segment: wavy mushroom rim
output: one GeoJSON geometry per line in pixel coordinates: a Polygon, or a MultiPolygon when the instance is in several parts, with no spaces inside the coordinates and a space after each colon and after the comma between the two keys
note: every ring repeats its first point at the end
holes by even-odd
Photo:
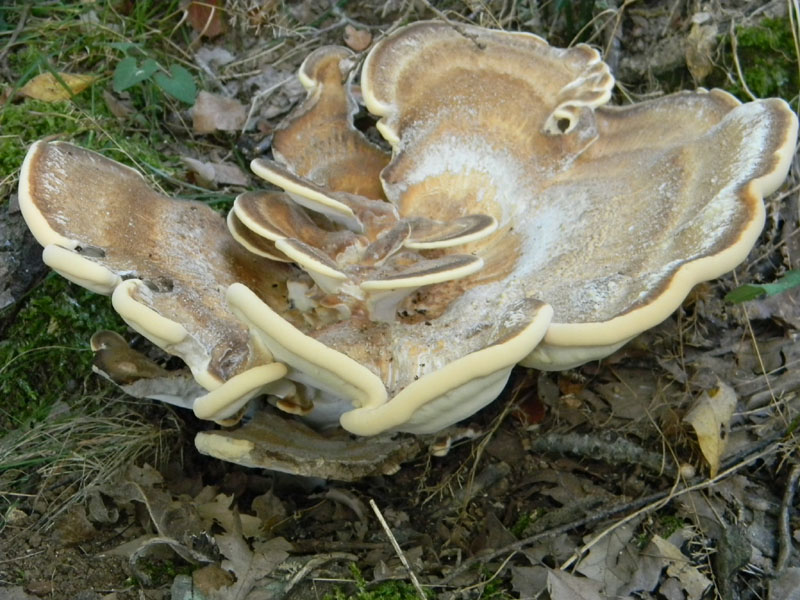
{"type": "MultiPolygon", "coordinates": [[[[48,195],[59,194],[64,201],[70,202],[74,199],[41,177],[42,164],[53,173],[60,169],[73,174],[75,165],[63,161],[74,152],[80,152],[81,160],[95,161],[112,170],[115,177],[135,176],[135,182],[152,189],[138,171],[95,152],[76,147],[66,142],[49,142],[41,140],[30,146],[21,171],[20,194],[23,216],[37,240],[45,246],[42,255],[44,262],[64,277],[92,291],[110,296],[113,308],[129,326],[166,352],[181,358],[187,365],[197,386],[196,393],[181,399],[180,406],[193,408],[197,399],[203,399],[198,410],[215,420],[224,419],[236,412],[255,394],[254,390],[271,382],[287,370],[283,365],[273,366],[271,355],[258,339],[250,339],[251,359],[257,355],[258,361],[242,364],[242,371],[224,380],[212,367],[212,352],[180,321],[162,314],[147,301],[154,290],[142,279],[131,277],[127,268],[108,267],[100,262],[107,257],[108,248],[85,245],[93,238],[80,235],[75,239],[70,239],[73,229],[65,226],[63,235],[55,229],[61,224],[60,215],[46,213],[47,203],[42,201],[48,195]]],[[[126,188],[125,194],[129,196],[137,191],[126,188]]],[[[107,193],[101,189],[98,194],[107,193]]],[[[244,333],[246,328],[240,324],[244,333]]]]}
{"type": "Polygon", "coordinates": [[[306,100],[316,94],[323,85],[321,81],[313,76],[313,71],[318,65],[318,63],[331,56],[338,55],[340,62],[348,59],[352,60],[355,55],[351,50],[343,46],[335,45],[327,45],[319,48],[308,55],[303,61],[297,71],[297,76],[307,95],[306,100]]]}
{"type": "Polygon", "coordinates": [[[132,293],[147,287],[141,279],[128,279],[116,286],[112,294],[112,305],[117,313],[136,331],[163,349],[179,345],[189,337],[189,333],[184,326],[173,320],[163,316],[156,311],[132,298],[132,293]]]}
{"type": "MultiPolygon", "coordinates": [[[[226,298],[233,313],[256,332],[276,360],[285,363],[293,370],[313,379],[319,389],[332,392],[349,400],[359,407],[375,407],[387,401],[387,394],[382,381],[367,368],[349,357],[304,334],[279,315],[246,286],[235,282],[228,288],[226,298]]],[[[288,376],[292,378],[291,371],[288,376]]]]}
{"type": "Polygon", "coordinates": [[[528,324],[509,339],[463,356],[411,383],[386,403],[374,408],[366,407],[358,408],[343,414],[339,420],[343,427],[355,435],[369,436],[392,430],[421,434],[433,433],[470,416],[497,398],[505,384],[512,368],[538,345],[544,336],[553,314],[553,308],[540,302],[528,324]]]}
{"type": "Polygon", "coordinates": [[[122,281],[121,277],[107,268],[92,261],[58,244],[49,244],[42,250],[42,260],[46,265],[70,281],[93,292],[109,296],[122,281]]]}
{"type": "Polygon", "coordinates": [[[260,236],[254,239],[248,237],[254,235],[251,230],[245,225],[241,221],[233,210],[230,210],[226,218],[226,222],[229,232],[235,241],[244,247],[245,249],[254,254],[278,262],[292,262],[290,259],[278,251],[273,241],[260,236]],[[256,243],[260,244],[258,247],[256,243]]]}
{"type": "MultiPolygon", "coordinates": [[[[360,85],[364,105],[370,113],[379,118],[376,128],[387,143],[396,151],[401,139],[397,131],[388,123],[388,118],[397,114],[397,106],[390,102],[384,102],[377,97],[373,89],[373,83],[369,76],[374,58],[379,55],[381,47],[392,42],[396,38],[432,24],[450,28],[450,24],[439,21],[421,21],[412,24],[377,42],[369,51],[362,65],[360,85]]],[[[583,107],[593,109],[605,104],[610,100],[615,81],[608,66],[604,62],[599,51],[585,44],[579,44],[567,50],[584,52],[586,56],[585,69],[598,65],[604,65],[603,73],[590,73],[594,79],[603,74],[601,85],[597,95],[589,100],[571,99],[560,103],[555,107],[546,123],[552,121],[555,115],[568,109],[579,109],[583,107]]],[[[474,26],[472,28],[489,35],[513,37],[530,41],[544,47],[556,48],[545,39],[533,33],[517,31],[513,32],[481,28],[474,26]]],[[[570,125],[568,129],[559,131],[560,134],[568,134],[574,127],[576,123],[570,111],[570,125]]],[[[580,78],[570,83],[573,85],[587,78],[580,78]]]]}
{"type": "Polygon", "coordinates": [[[357,435],[368,436],[391,430],[407,431],[420,434],[433,432],[469,416],[496,398],[502,389],[513,366],[530,353],[543,337],[552,316],[552,307],[540,303],[530,323],[508,340],[472,353],[420,378],[389,401],[382,381],[358,362],[304,334],[279,316],[243,284],[233,284],[228,290],[227,300],[235,314],[266,338],[265,343],[277,360],[285,362],[290,368],[315,379],[320,388],[337,393],[355,402],[366,397],[361,406],[342,415],[339,422],[345,429],[357,435]]]}
{"type": "MultiPolygon", "coordinates": [[[[286,368],[282,364],[273,362],[249,368],[224,381],[208,370],[208,360],[191,360],[192,355],[199,355],[195,341],[182,324],[165,317],[132,297],[132,293],[146,290],[147,286],[141,280],[129,279],[117,286],[112,295],[112,305],[121,318],[133,329],[170,354],[179,355],[189,367],[196,382],[211,393],[193,399],[193,409],[198,417],[217,421],[228,418],[257,394],[258,389],[284,376],[286,368]],[[238,395],[247,395],[246,400],[238,395]]],[[[267,349],[260,348],[262,353],[267,349]]]]}
{"type": "Polygon", "coordinates": [[[281,379],[287,374],[287,367],[281,363],[274,362],[269,364],[257,366],[232,377],[219,386],[208,393],[195,399],[192,409],[195,415],[201,419],[217,421],[228,419],[234,415],[254,397],[258,395],[265,386],[281,379]]]}
{"type": "Polygon", "coordinates": [[[288,169],[277,164],[273,167],[266,160],[257,158],[251,161],[250,166],[252,171],[260,178],[282,189],[298,204],[312,211],[324,214],[334,221],[356,232],[360,232],[361,226],[351,208],[329,196],[323,190],[292,173],[288,169]]]}
{"type": "MultiPolygon", "coordinates": [[[[69,142],[59,141],[48,141],[43,139],[35,142],[29,147],[25,157],[19,174],[18,195],[20,210],[27,225],[34,237],[41,246],[57,245],[68,250],[74,250],[80,246],[79,241],[65,237],[51,228],[46,219],[37,208],[33,199],[30,186],[31,176],[30,169],[41,149],[47,145],[58,146],[73,146],[69,142]]],[[[127,170],[143,178],[137,170],[127,165],[114,161],[121,168],[127,170]]]]}
{"type": "Polygon", "coordinates": [[[606,321],[582,323],[570,323],[552,322],[544,340],[545,344],[554,348],[611,346],[622,343],[663,321],[678,308],[695,285],[718,277],[732,270],[744,261],[760,235],[765,221],[763,198],[777,190],[783,181],[791,165],[798,133],[798,120],[786,102],[778,99],[771,99],[774,103],[782,109],[788,125],[784,128],[784,138],[773,153],[772,168],[764,174],[750,180],[739,189],[739,201],[753,206],[753,216],[734,243],[717,253],[696,259],[679,266],[666,283],[666,288],[645,305],[606,321]]]}

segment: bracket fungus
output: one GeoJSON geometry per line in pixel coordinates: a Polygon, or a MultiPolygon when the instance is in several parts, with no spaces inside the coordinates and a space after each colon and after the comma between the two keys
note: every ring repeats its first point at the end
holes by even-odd
{"type": "MultiPolygon", "coordinates": [[[[195,381],[173,386],[158,365],[121,368],[115,356],[125,356],[124,341],[106,332],[93,341],[100,371],[122,373],[119,383],[137,395],[160,397],[191,408],[199,417],[233,424],[254,396],[266,395],[277,408],[321,426],[339,423],[349,432],[368,437],[386,432],[433,433],[471,415],[498,396],[515,364],[542,369],[563,369],[605,356],[673,312],[696,283],[722,275],[743,260],[757,239],[764,222],[763,196],[777,189],[787,174],[797,135],[797,119],[785,102],[774,98],[743,104],[721,90],[685,92],[627,106],[609,106],[614,79],[597,51],[585,45],[560,50],[533,35],[424,21],[402,28],[375,44],[360,69],[361,96],[391,151],[373,144],[354,125],[356,56],[342,47],[323,47],[308,56],[298,72],[308,96],[275,133],[271,158],[254,159],[253,172],[282,191],[250,191],[238,196],[226,220],[201,203],[173,200],[151,190],[134,170],[69,144],[38,142],[30,149],[20,177],[20,206],[51,267],[82,286],[111,296],[115,308],[130,326],[158,346],[185,361],[195,381]]],[[[288,460],[277,460],[267,430],[278,414],[260,412],[235,430],[197,434],[200,451],[242,464],[337,476],[307,462],[325,445],[294,427],[288,460]]],[[[365,475],[362,444],[356,462],[349,476],[365,475]]]]}

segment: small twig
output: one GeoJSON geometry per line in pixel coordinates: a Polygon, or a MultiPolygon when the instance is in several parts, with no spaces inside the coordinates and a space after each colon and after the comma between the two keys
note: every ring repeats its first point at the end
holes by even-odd
{"type": "Polygon", "coordinates": [[[313,570],[329,562],[337,560],[345,560],[353,562],[357,561],[358,557],[356,555],[344,552],[330,552],[332,553],[319,554],[308,560],[298,572],[291,578],[282,591],[283,598],[301,581],[313,570]]]}
{"type": "Polygon", "coordinates": [[[510,544],[502,548],[473,556],[465,561],[441,580],[437,584],[446,584],[480,563],[487,562],[511,552],[517,551],[541,541],[578,528],[591,525],[629,511],[636,511],[619,524],[626,522],[637,515],[657,509],[664,503],[664,499],[671,500],[686,493],[708,488],[757,460],[779,451],[782,443],[782,438],[772,438],[756,446],[726,462],[729,466],[712,479],[695,478],[678,490],[673,485],[667,490],[662,490],[641,498],[615,506],[603,511],[598,511],[582,519],[556,527],[510,544]]]}
{"type": "Polygon", "coordinates": [[[792,534],[790,522],[790,514],[798,484],[798,480],[800,480],[800,464],[797,464],[791,469],[787,482],[781,504],[781,509],[779,525],[779,552],[775,568],[776,574],[781,573],[785,567],[790,557],[792,550],[792,534]]]}
{"type": "Polygon", "coordinates": [[[421,600],[427,600],[427,597],[401,548],[384,518],[374,499],[370,499],[369,503],[372,509],[389,539],[396,553],[404,567],[407,571],[413,585],[421,600]]]}
{"type": "Polygon", "coordinates": [[[749,88],[743,74],[738,56],[738,44],[735,31],[735,26],[733,21],[731,21],[729,30],[731,43],[732,56],[738,77],[743,89],[750,99],[754,101],[758,99],[749,88]]]}
{"type": "Polygon", "coordinates": [[[658,475],[674,476],[677,472],[677,468],[672,464],[665,461],[662,453],[652,452],[622,437],[614,439],[606,439],[602,436],[587,434],[552,432],[534,437],[531,441],[530,451],[541,453],[573,454],[594,460],[600,460],[612,465],[627,464],[641,466],[649,471],[658,475]]]}

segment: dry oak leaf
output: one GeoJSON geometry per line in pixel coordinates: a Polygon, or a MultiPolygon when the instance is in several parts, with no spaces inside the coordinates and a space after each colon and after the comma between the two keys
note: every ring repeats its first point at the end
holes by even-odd
{"type": "Polygon", "coordinates": [[[246,107],[236,100],[224,97],[204,91],[199,91],[195,103],[192,109],[193,123],[193,128],[196,133],[203,134],[212,133],[216,131],[238,131],[245,125],[247,114],[246,107]]]}
{"type": "Polygon", "coordinates": [[[182,7],[185,12],[187,21],[195,32],[210,39],[218,36],[226,32],[227,28],[226,24],[222,17],[222,10],[219,6],[219,0],[192,0],[188,2],[182,2],[182,7]]]}
{"type": "Polygon", "coordinates": [[[680,584],[686,594],[687,600],[699,600],[707,589],[711,586],[712,582],[695,567],[691,565],[688,557],[684,555],[678,547],[658,535],[654,535],[652,541],[661,557],[668,560],[667,575],[676,579],[680,584]]]}
{"type": "Polygon", "coordinates": [[[209,162],[205,162],[189,157],[182,157],[181,159],[184,163],[196,176],[201,184],[208,187],[212,187],[218,185],[231,185],[246,186],[249,182],[248,176],[236,165],[232,163],[209,162]]]}
{"type": "Polygon", "coordinates": [[[683,420],[692,426],[696,433],[701,451],[706,460],[709,464],[711,477],[715,477],[719,470],[720,460],[727,444],[729,424],[737,403],[737,397],[734,389],[719,380],[717,388],[707,392],[703,392],[683,420]]]}
{"type": "Polygon", "coordinates": [[[67,100],[83,91],[98,78],[92,75],[82,74],[58,73],[57,76],[50,72],[46,72],[38,75],[31,79],[20,89],[20,93],[28,97],[48,102],[55,102],[67,100]]]}
{"type": "Polygon", "coordinates": [[[368,31],[355,28],[351,25],[347,25],[345,28],[344,37],[345,44],[350,48],[356,52],[360,52],[366,50],[370,45],[372,41],[372,34],[368,31]]]}
{"type": "Polygon", "coordinates": [[[551,600],[603,600],[604,596],[601,592],[601,583],[588,578],[576,576],[561,570],[553,569],[549,569],[547,575],[547,589],[550,596],[551,600]]]}

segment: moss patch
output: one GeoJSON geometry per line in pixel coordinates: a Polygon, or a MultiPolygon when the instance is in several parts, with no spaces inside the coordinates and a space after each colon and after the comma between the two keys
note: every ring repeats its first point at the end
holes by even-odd
{"type": "Polygon", "coordinates": [[[53,273],[31,292],[15,315],[10,314],[14,307],[0,314],[0,322],[10,320],[0,340],[0,397],[4,398],[0,411],[0,432],[4,433],[45,416],[53,403],[74,396],[81,396],[109,388],[102,379],[92,374],[91,367],[92,354],[87,341],[97,329],[124,330],[124,325],[111,307],[109,299],[80,288],[53,273]]]}
{"type": "MultiPolygon", "coordinates": [[[[738,27],[735,32],[736,53],[746,87],[756,96],[762,98],[777,96],[791,102],[797,99],[800,82],[798,78],[798,61],[789,18],[771,18],[762,20],[758,25],[747,27],[738,27]]],[[[750,100],[743,83],[737,76],[733,58],[733,40],[729,36],[725,41],[725,62],[731,78],[724,87],[742,100],[750,100]]]]}

